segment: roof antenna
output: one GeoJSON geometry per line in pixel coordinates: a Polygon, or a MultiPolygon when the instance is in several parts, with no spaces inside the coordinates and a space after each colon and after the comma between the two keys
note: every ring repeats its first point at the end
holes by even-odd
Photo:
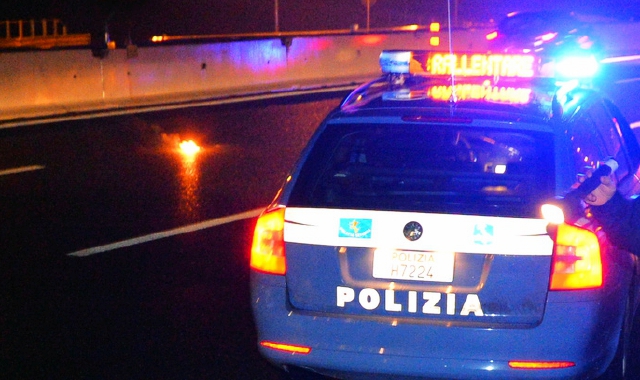
{"type": "Polygon", "coordinates": [[[451,87],[452,91],[449,100],[450,103],[455,105],[457,101],[456,89],[455,84],[455,76],[454,72],[455,66],[452,60],[454,56],[452,38],[451,12],[451,0],[447,0],[448,10],[448,28],[449,50],[449,56],[451,75],[451,87]]]}

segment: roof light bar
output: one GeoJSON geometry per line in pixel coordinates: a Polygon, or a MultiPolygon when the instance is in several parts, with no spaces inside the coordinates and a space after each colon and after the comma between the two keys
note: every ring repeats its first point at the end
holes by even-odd
{"type": "Polygon", "coordinates": [[[562,80],[591,78],[598,72],[599,64],[594,56],[580,55],[555,58],[543,64],[541,58],[533,54],[452,53],[418,50],[414,51],[392,50],[384,50],[380,56],[380,66],[384,74],[416,74],[430,76],[450,76],[482,78],[498,78],[502,77],[530,79],[536,77],[556,78],[562,80]]]}
{"type": "Polygon", "coordinates": [[[380,65],[383,73],[392,74],[422,74],[434,76],[445,76],[454,75],[464,77],[499,77],[532,78],[537,74],[538,61],[535,56],[523,54],[510,54],[448,53],[425,51],[405,51],[385,50],[380,56],[380,65]]]}

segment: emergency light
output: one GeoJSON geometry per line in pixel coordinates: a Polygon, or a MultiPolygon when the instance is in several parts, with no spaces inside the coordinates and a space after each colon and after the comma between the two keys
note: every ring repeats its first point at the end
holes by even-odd
{"type": "Polygon", "coordinates": [[[569,56],[561,58],[558,61],[555,65],[555,76],[559,79],[582,79],[594,77],[597,73],[599,68],[599,64],[593,55],[578,55],[576,56],[569,56]]]}
{"type": "Polygon", "coordinates": [[[590,78],[596,75],[599,65],[594,56],[590,55],[571,55],[544,60],[533,54],[502,54],[480,53],[450,53],[420,50],[411,51],[395,50],[386,50],[381,53],[379,61],[383,74],[404,74],[434,76],[447,76],[483,78],[520,78],[524,79],[539,78],[553,78],[561,80],[590,78]]]}

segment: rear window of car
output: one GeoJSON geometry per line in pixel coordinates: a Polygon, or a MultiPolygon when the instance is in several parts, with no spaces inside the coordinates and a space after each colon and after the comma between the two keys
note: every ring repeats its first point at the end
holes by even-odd
{"type": "Polygon", "coordinates": [[[505,129],[472,127],[468,125],[382,124],[337,124],[327,126],[315,142],[301,170],[288,201],[288,206],[327,208],[429,212],[524,217],[536,216],[541,203],[553,196],[554,181],[553,140],[550,133],[505,129]]]}

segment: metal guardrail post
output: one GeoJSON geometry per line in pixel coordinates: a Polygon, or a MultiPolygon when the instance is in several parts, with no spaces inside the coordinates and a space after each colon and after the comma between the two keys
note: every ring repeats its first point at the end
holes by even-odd
{"type": "Polygon", "coordinates": [[[90,34],[77,34],[67,35],[67,26],[63,24],[60,19],[45,19],[39,20],[29,19],[31,20],[0,21],[0,48],[45,48],[71,46],[88,46],[90,43],[90,34]]]}

